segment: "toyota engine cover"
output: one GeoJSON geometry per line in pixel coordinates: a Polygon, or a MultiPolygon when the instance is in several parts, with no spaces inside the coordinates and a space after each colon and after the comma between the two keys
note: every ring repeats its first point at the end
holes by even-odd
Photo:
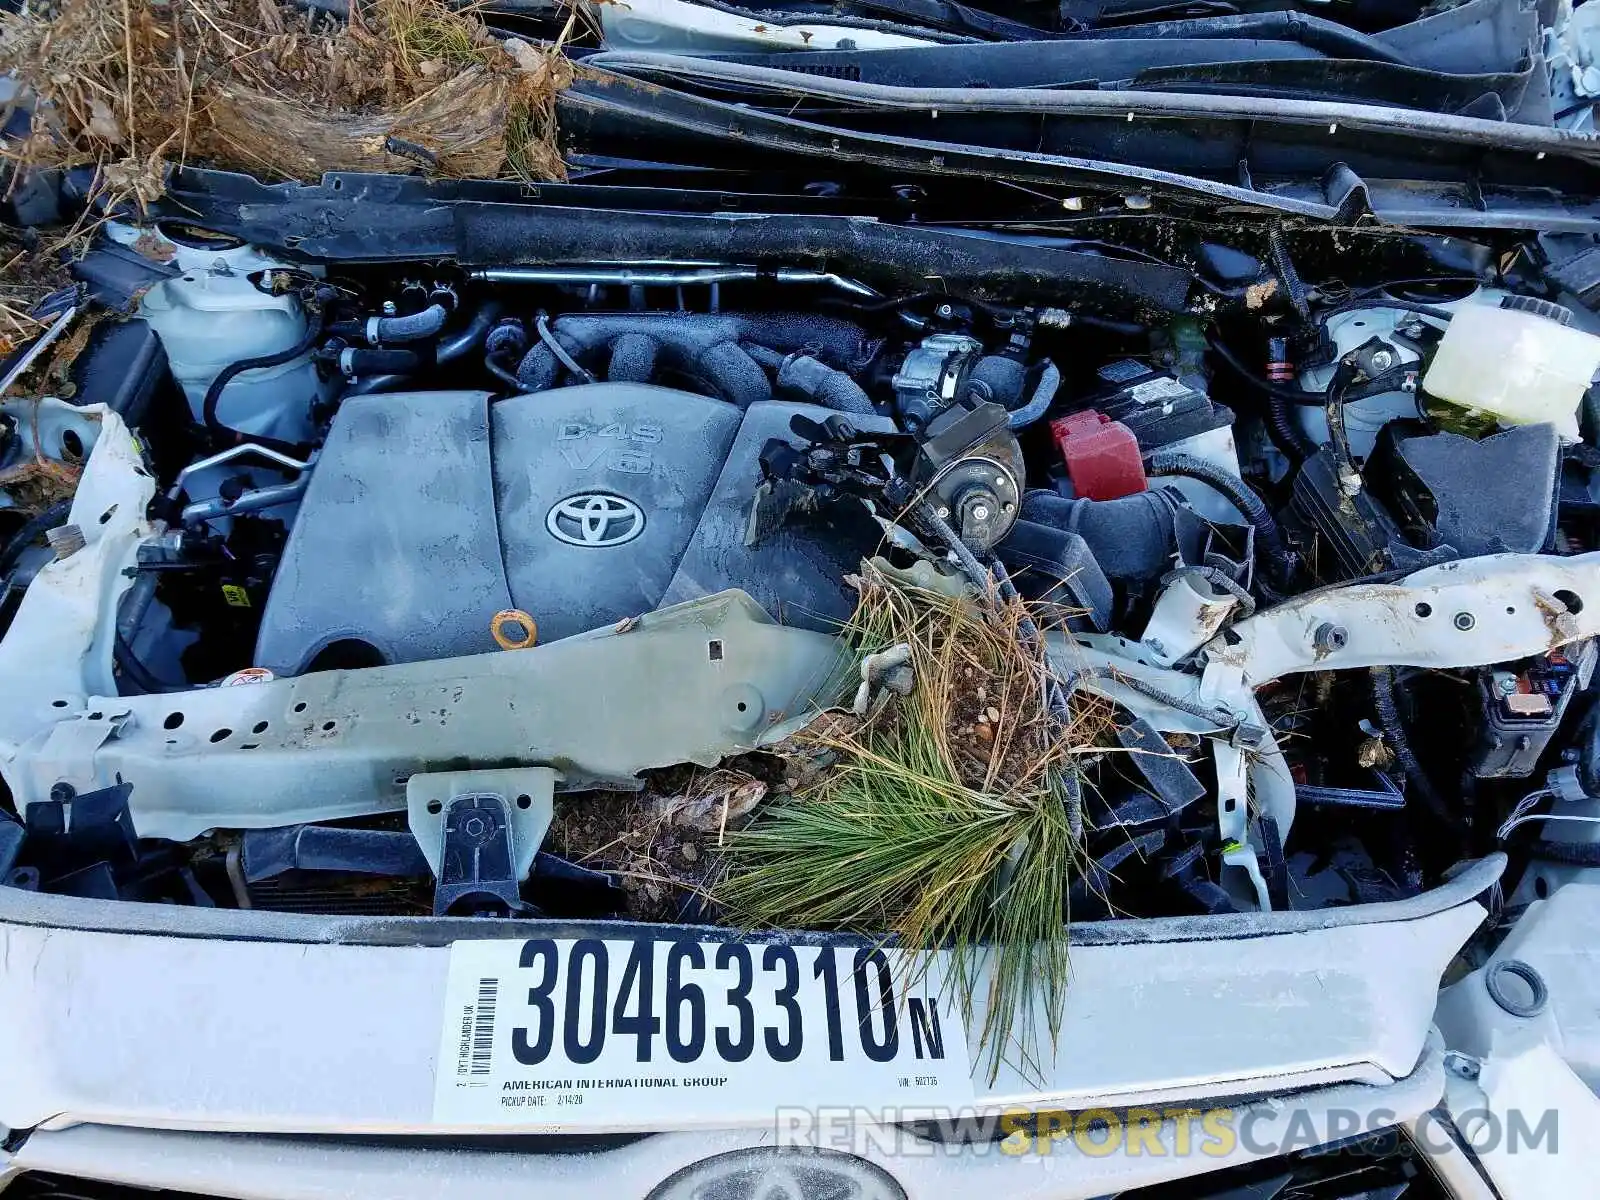
{"type": "Polygon", "coordinates": [[[535,617],[540,641],[555,640],[728,587],[742,587],[783,621],[828,628],[850,611],[840,580],[870,548],[871,529],[852,513],[827,514],[746,548],[744,535],[758,474],[757,455],[768,437],[787,436],[790,417],[810,406],[762,402],[743,412],[726,402],[654,386],[608,382],[492,401],[485,392],[393,393],[352,398],[339,410],[316,467],[273,585],[258,638],[256,661],[283,675],[318,667],[404,662],[492,651],[491,620],[502,609],[520,609],[535,617]]]}

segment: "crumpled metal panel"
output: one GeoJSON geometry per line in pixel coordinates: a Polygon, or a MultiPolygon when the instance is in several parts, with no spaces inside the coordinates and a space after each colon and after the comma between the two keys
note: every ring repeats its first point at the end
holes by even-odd
{"type": "Polygon", "coordinates": [[[68,521],[81,529],[87,544],[77,552],[43,566],[28,589],[0,646],[0,764],[13,748],[64,717],[84,710],[85,694],[116,695],[112,663],[112,622],[109,617],[132,582],[125,572],[134,563],[139,543],[152,532],[145,515],[156,485],[144,467],[140,449],[122,418],[101,404],[78,409],[71,425],[61,418],[59,401],[45,401],[38,407],[40,430],[48,449],[51,429],[58,439],[69,427],[78,431],[85,446],[94,446],[77,487],[68,521]],[[97,426],[98,436],[87,436],[97,426]]]}
{"type": "Polygon", "coordinates": [[[658,611],[617,627],[531,649],[378,668],[327,672],[271,682],[166,695],[91,701],[87,719],[116,726],[97,748],[68,758],[42,752],[49,740],[25,747],[6,768],[18,807],[46,798],[58,780],[85,792],[121,780],[133,785],[131,808],[140,835],[185,840],[212,828],[260,828],[406,808],[406,782],[414,772],[521,764],[551,766],[562,772],[569,790],[597,786],[631,787],[643,769],[691,761],[705,766],[785,737],[837,697],[853,666],[833,636],[778,626],[743,592],[731,591],[658,611]]]}
{"type": "Polygon", "coordinates": [[[1291,673],[1393,665],[1445,668],[1487,665],[1530,657],[1600,633],[1600,556],[1599,552],[1568,557],[1509,554],[1482,556],[1425,568],[1393,583],[1354,583],[1303,594],[1238,623],[1204,647],[1205,661],[1241,669],[1253,687],[1291,673]]]}

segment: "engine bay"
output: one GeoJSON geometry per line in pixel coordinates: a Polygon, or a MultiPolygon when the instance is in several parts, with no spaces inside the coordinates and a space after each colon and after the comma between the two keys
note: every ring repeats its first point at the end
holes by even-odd
{"type": "MultiPolygon", "coordinates": [[[[716,923],[715,859],[733,809],[668,841],[676,870],[629,888],[618,868],[664,824],[651,798],[706,801],[705,779],[760,797],[785,790],[784,742],[822,710],[879,711],[893,675],[844,639],[864,563],[938,592],[1016,597],[1057,668],[1053,687],[1113,706],[1116,744],[1076,758],[1073,809],[1084,862],[1061,898],[1074,920],[1344,906],[1418,895],[1473,856],[1511,850],[1525,891],[1600,859],[1583,823],[1600,817],[1600,751],[1592,686],[1599,607],[1600,319],[1543,276],[1537,246],[1385,233],[1352,256],[1323,231],[1185,243],[1189,289],[1178,306],[888,287],[812,267],[675,261],[515,264],[305,262],[170,222],[108,226],[78,271],[101,290],[60,319],[89,329],[73,395],[15,387],[0,405],[0,775],[0,882],[74,896],[239,908],[451,915],[611,915],[716,923]],[[105,293],[112,263],[139,276],[120,302],[105,293]]],[[[1145,252],[1096,244],[1089,256],[1139,264],[1145,252]]]]}

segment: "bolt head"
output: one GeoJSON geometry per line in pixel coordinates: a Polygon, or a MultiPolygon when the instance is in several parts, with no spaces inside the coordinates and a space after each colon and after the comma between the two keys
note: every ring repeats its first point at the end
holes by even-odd
{"type": "Polygon", "coordinates": [[[1445,1055],[1445,1064],[1447,1068],[1459,1077],[1469,1080],[1474,1080],[1478,1078],[1481,1072],[1481,1067],[1478,1062],[1462,1054],[1452,1052],[1445,1055]]]}
{"type": "Polygon", "coordinates": [[[1341,650],[1348,644],[1348,630],[1331,622],[1324,622],[1314,631],[1313,638],[1314,646],[1319,650],[1327,652],[1341,650]]]}
{"type": "Polygon", "coordinates": [[[1456,629],[1463,631],[1468,631],[1474,628],[1475,624],[1475,617],[1469,612],[1458,612],[1453,619],[1453,623],[1456,629]]]}
{"type": "Polygon", "coordinates": [[[1371,363],[1374,369],[1380,371],[1388,370],[1394,363],[1394,356],[1389,350],[1378,350],[1371,355],[1371,363]]]}

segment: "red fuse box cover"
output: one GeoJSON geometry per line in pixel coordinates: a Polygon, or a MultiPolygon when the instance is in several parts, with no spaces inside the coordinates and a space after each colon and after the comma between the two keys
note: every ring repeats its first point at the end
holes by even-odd
{"type": "Polygon", "coordinates": [[[1086,410],[1051,421],[1051,430],[1078,497],[1099,500],[1114,499],[1146,490],[1147,484],[1137,437],[1129,428],[1097,411],[1086,410]]]}

